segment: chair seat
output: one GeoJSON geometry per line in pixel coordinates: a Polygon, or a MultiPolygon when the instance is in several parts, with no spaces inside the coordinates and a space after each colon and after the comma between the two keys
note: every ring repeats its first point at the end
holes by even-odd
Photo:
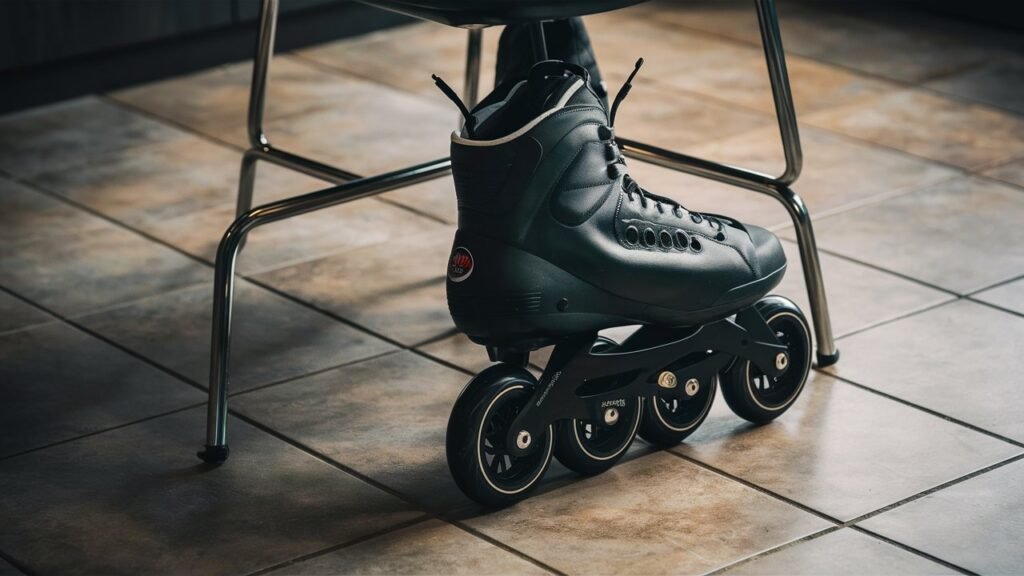
{"type": "Polygon", "coordinates": [[[497,25],[567,18],[618,9],[640,3],[647,0],[359,0],[364,3],[419,18],[453,26],[465,27],[497,25]]]}

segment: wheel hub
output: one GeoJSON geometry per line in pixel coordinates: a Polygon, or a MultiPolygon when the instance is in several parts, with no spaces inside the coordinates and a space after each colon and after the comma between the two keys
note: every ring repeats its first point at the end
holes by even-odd
{"type": "Polygon", "coordinates": [[[674,389],[677,385],[677,378],[675,374],[669,371],[664,371],[659,374],[658,381],[658,385],[663,388],[668,389],[674,389]]]}
{"type": "Polygon", "coordinates": [[[615,408],[607,408],[604,413],[604,421],[606,425],[610,426],[615,425],[618,421],[620,416],[619,411],[615,408]]]}
{"type": "Polygon", "coordinates": [[[518,433],[516,440],[516,444],[519,449],[523,450],[528,449],[532,441],[531,436],[526,430],[523,430],[518,433]]]}
{"type": "Polygon", "coordinates": [[[789,361],[788,357],[785,352],[781,352],[776,355],[775,361],[775,366],[777,370],[785,370],[788,366],[789,361]]]}
{"type": "Polygon", "coordinates": [[[684,389],[687,396],[692,397],[696,395],[700,390],[700,384],[698,379],[694,378],[689,378],[685,384],[684,389]]]}

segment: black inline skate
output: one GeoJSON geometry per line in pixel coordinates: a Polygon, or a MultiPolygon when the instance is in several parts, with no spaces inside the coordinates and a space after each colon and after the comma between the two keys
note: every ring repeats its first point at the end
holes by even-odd
{"type": "Polygon", "coordinates": [[[470,112],[440,78],[435,80],[467,117],[463,130],[452,135],[451,156],[460,217],[448,268],[447,291],[450,311],[458,328],[487,349],[494,364],[471,380],[455,403],[447,431],[447,460],[455,481],[467,495],[488,506],[514,504],[539,482],[554,456],[580,474],[596,474],[608,469],[624,454],[637,434],[660,447],[675,445],[692,433],[707,416],[720,380],[724,397],[736,414],[755,423],[769,422],[789,408],[802,390],[811,364],[809,329],[801,311],[788,299],[764,295],[781,281],[787,265],[783,249],[773,233],[721,216],[696,213],[641,188],[629,175],[613,134],[614,117],[642,60],[608,110],[589,85],[586,69],[559,61],[544,61],[499,101],[490,97],[470,112]],[[555,347],[539,382],[526,368],[531,351],[550,344],[555,347]],[[630,325],[642,326],[620,344],[597,334],[605,328],[630,325]]]}

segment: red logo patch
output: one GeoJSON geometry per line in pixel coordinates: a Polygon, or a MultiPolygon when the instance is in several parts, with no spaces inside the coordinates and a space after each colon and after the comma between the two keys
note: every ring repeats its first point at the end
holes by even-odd
{"type": "Polygon", "coordinates": [[[448,278],[453,282],[461,282],[467,279],[472,273],[474,266],[474,259],[469,250],[463,247],[455,247],[450,258],[448,266],[448,278]]]}

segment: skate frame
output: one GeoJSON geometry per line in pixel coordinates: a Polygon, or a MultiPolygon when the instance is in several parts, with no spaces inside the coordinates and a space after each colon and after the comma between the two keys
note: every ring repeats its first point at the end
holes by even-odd
{"type": "Polygon", "coordinates": [[[670,328],[658,326],[643,326],[611,351],[593,351],[592,347],[597,339],[596,333],[567,337],[557,343],[531,400],[509,426],[505,446],[513,456],[529,454],[529,448],[519,448],[515,437],[524,430],[537,439],[554,420],[571,418],[601,423],[604,407],[623,406],[628,398],[647,398],[656,393],[686,397],[682,385],[670,390],[658,388],[658,374],[666,370],[672,372],[680,384],[694,378],[703,386],[709,386],[721,371],[727,369],[734,359],[749,360],[767,376],[778,377],[787,370],[776,368],[776,356],[788,351],[754,307],[747,307],[735,316],[694,327],[670,328]],[[601,385],[596,389],[588,387],[607,378],[615,378],[614,386],[601,385]],[[555,386],[558,381],[584,384],[555,386]]]}
{"type": "MultiPolygon", "coordinates": [[[[236,219],[225,232],[218,247],[215,264],[208,410],[205,449],[197,454],[205,462],[220,463],[228,458],[227,430],[230,339],[236,260],[248,232],[263,225],[446,175],[451,169],[450,159],[444,158],[375,176],[365,177],[275,148],[264,133],[263,122],[270,60],[273,55],[279,0],[261,0],[257,43],[254,61],[247,124],[250,149],[245,152],[241,163],[236,219]],[[260,159],[332,183],[336,186],[252,208],[256,164],[260,159]]],[[[787,208],[796,229],[817,343],[817,359],[820,367],[837,362],[838,354],[834,344],[817,251],[809,214],[803,200],[790,188],[801,172],[802,154],[774,0],[755,0],[786,162],[785,172],[778,177],[704,160],[622,138],[617,138],[626,155],[650,163],[763,193],[777,199],[787,208]]],[[[465,100],[471,108],[478,99],[482,44],[482,29],[469,29],[465,100]]]]}

